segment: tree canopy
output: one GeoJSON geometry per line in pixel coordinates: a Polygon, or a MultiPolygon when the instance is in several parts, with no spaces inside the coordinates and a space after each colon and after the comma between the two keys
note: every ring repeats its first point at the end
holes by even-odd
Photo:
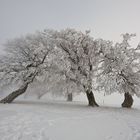
{"type": "MultiPolygon", "coordinates": [[[[13,101],[19,94],[22,88],[35,83],[42,83],[47,86],[42,88],[44,92],[46,88],[46,92],[51,92],[59,95],[71,93],[82,92],[86,93],[87,98],[90,106],[98,106],[93,93],[95,90],[102,91],[107,95],[109,95],[115,92],[127,94],[131,97],[132,95],[136,95],[140,98],[140,45],[133,47],[129,42],[131,38],[135,36],[135,34],[123,34],[123,41],[120,43],[115,43],[115,44],[111,41],[100,39],[95,39],[90,35],[90,31],[81,32],[74,29],[65,29],[60,31],[54,30],[46,30],[38,32],[17,38],[6,42],[5,45],[5,55],[1,56],[0,67],[0,83],[1,87],[14,83],[19,84],[19,89],[15,91],[12,95],[18,92],[18,95],[11,99],[9,102],[13,101]]],[[[0,101],[6,103],[11,95],[0,101]]],[[[39,93],[40,97],[46,93],[44,93],[39,93]]],[[[22,90],[22,94],[27,90],[22,90]]]]}

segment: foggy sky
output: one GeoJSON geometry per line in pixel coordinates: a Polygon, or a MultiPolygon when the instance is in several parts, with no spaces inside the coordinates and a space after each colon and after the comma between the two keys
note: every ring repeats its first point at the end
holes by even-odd
{"type": "Polygon", "coordinates": [[[37,30],[42,30],[46,28],[60,29],[69,27],[78,29],[79,30],[83,30],[90,29],[92,32],[92,36],[96,38],[100,37],[105,39],[118,40],[120,39],[120,34],[128,32],[129,33],[137,33],[137,38],[135,39],[140,41],[140,0],[0,0],[0,44],[2,44],[8,39],[16,37],[23,35],[27,33],[31,33],[37,30]]]}

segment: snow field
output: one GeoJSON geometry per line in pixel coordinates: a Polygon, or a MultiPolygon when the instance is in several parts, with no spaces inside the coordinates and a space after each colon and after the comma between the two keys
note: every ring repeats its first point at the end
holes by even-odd
{"type": "Polygon", "coordinates": [[[4,104],[6,105],[0,104],[0,139],[3,140],[86,140],[129,140],[140,140],[140,112],[139,108],[127,109],[123,109],[119,107],[103,107],[95,108],[89,107],[83,102],[74,102],[70,103],[62,101],[16,101],[12,104],[4,104]]]}

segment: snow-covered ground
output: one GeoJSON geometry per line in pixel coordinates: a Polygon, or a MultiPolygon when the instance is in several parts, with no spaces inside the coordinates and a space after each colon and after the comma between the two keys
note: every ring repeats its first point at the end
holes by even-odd
{"type": "MultiPolygon", "coordinates": [[[[71,102],[73,103],[62,101],[48,101],[42,100],[38,101],[32,100],[17,100],[11,104],[0,104],[0,140],[140,140],[140,114],[139,99],[136,99],[136,103],[134,105],[132,109],[124,109],[120,107],[121,102],[122,98],[115,96],[111,98],[107,97],[100,99],[101,107],[97,108],[88,107],[86,102],[86,98],[82,96],[74,98],[78,101],[71,102]],[[115,102],[117,98],[117,102],[115,102]]],[[[96,98],[99,100],[99,97],[96,98]]]]}

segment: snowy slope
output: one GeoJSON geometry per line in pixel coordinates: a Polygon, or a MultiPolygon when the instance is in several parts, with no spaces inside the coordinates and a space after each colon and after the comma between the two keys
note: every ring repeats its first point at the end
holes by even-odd
{"type": "Polygon", "coordinates": [[[81,102],[75,101],[70,103],[63,101],[40,101],[18,100],[11,104],[0,104],[0,140],[140,140],[140,110],[138,106],[136,106],[132,109],[123,109],[120,107],[112,107],[109,105],[108,107],[104,106],[97,108],[88,107],[86,102],[81,102]]]}

